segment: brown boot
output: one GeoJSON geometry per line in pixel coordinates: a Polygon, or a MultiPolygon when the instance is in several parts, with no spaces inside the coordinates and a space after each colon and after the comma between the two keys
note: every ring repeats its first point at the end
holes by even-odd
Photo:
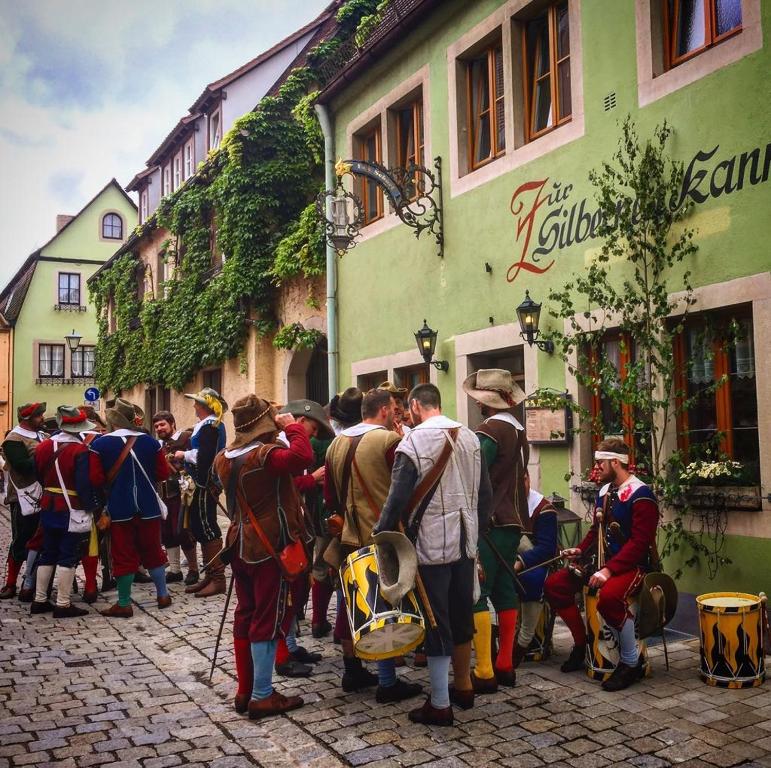
{"type": "Polygon", "coordinates": [[[198,592],[204,588],[208,585],[211,579],[209,574],[207,571],[207,575],[202,579],[188,586],[184,590],[186,594],[194,594],[198,592]]]}
{"type": "Polygon", "coordinates": [[[193,542],[192,546],[186,547],[184,545],[181,547],[187,561],[188,572],[185,578],[185,584],[188,586],[192,586],[197,584],[199,580],[199,575],[197,559],[197,544],[193,542]]]}
{"type": "MultiPolygon", "coordinates": [[[[223,563],[218,559],[207,568],[207,577],[205,586],[195,591],[195,597],[202,598],[223,594],[226,592],[225,568],[223,563]]],[[[206,563],[210,562],[222,548],[222,539],[218,538],[203,545],[203,557],[206,563]]]]}
{"type": "Polygon", "coordinates": [[[259,700],[250,700],[248,704],[248,715],[250,719],[258,719],[284,713],[302,706],[304,702],[299,696],[285,696],[274,690],[268,698],[259,700]]]}

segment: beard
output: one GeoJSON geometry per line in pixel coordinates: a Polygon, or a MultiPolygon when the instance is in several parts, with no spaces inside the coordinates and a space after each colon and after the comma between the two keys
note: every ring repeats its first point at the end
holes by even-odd
{"type": "Polygon", "coordinates": [[[422,423],[422,419],[419,413],[418,413],[410,406],[410,413],[413,427],[422,423]]]}

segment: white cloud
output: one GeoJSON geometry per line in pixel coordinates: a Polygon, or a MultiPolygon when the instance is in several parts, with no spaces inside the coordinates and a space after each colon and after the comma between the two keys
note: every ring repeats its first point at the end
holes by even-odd
{"type": "Polygon", "coordinates": [[[208,83],[232,71],[302,25],[323,9],[328,0],[259,0],[245,5],[242,0],[136,0],[130,4],[115,0],[38,0],[21,3],[0,0],[0,273],[0,286],[4,285],[25,258],[54,234],[56,213],[75,213],[113,176],[124,185],[138,170],[208,83]],[[71,186],[71,199],[61,196],[71,186]]]}

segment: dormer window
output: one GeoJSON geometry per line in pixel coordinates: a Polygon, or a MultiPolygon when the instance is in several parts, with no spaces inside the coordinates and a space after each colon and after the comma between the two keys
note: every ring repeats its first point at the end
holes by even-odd
{"type": "Polygon", "coordinates": [[[149,197],[148,190],[144,189],[140,195],[140,223],[143,223],[147,220],[149,212],[149,197]]]}
{"type": "Polygon", "coordinates": [[[209,118],[209,149],[214,150],[218,148],[221,142],[222,135],[221,114],[221,110],[217,109],[209,118]]]}
{"type": "Polygon", "coordinates": [[[108,213],[102,219],[102,238],[108,239],[123,240],[123,223],[121,218],[118,214],[112,213],[108,213]]]}
{"type": "Polygon", "coordinates": [[[185,146],[184,151],[184,179],[186,180],[193,176],[194,168],[194,153],[193,140],[189,140],[185,146]]]}
{"type": "Polygon", "coordinates": [[[162,184],[164,197],[170,194],[172,190],[171,187],[171,169],[170,165],[166,165],[163,169],[162,184]]]}
{"type": "Polygon", "coordinates": [[[182,158],[181,153],[175,156],[173,162],[173,178],[174,190],[178,190],[181,185],[182,181],[182,158]]]}

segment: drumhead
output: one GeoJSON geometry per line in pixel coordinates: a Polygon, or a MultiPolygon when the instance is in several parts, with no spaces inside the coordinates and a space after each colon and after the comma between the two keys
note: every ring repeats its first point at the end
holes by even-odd
{"type": "Polygon", "coordinates": [[[746,593],[717,592],[700,595],[696,599],[697,603],[703,610],[715,610],[723,612],[731,612],[746,611],[760,606],[760,597],[746,593]]]}

